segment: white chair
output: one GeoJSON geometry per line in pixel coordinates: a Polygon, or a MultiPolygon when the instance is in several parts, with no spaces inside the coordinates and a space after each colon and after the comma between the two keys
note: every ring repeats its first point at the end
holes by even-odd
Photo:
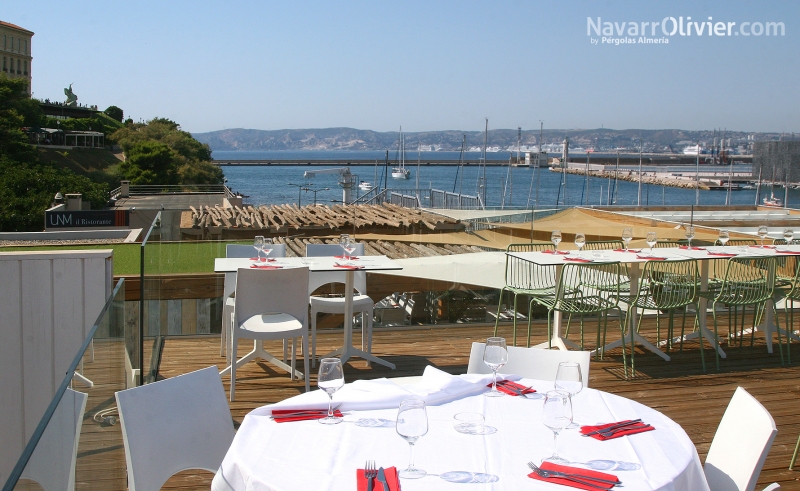
{"type": "MultiPolygon", "coordinates": [[[[704,472],[711,491],[753,491],[768,453],[777,433],[775,422],[767,410],[752,396],[742,388],[738,387],[728,405],[713,439],[704,463],[704,472]]],[[[779,489],[775,483],[766,489],[779,489]]]]}
{"type": "Polygon", "coordinates": [[[85,393],[77,392],[67,388],[22,473],[21,478],[36,481],[46,491],[66,490],[71,491],[75,489],[75,472],[77,452],[85,408],[88,397],[85,393]]]}
{"type": "MultiPolygon", "coordinates": [[[[317,317],[318,313],[344,314],[345,304],[345,297],[328,297],[310,296],[315,291],[321,286],[332,283],[345,283],[346,272],[315,272],[310,278],[308,293],[310,299],[311,317],[311,344],[312,366],[316,366],[316,333],[317,317]]],[[[374,302],[366,293],[366,272],[355,272],[353,285],[358,294],[353,296],[353,314],[361,313],[362,319],[362,350],[371,353],[372,330],[374,302]]],[[[318,257],[342,255],[343,251],[342,247],[336,244],[306,244],[306,257],[318,257]]],[[[364,251],[364,243],[357,243],[354,255],[363,257],[364,251]]]]}
{"type": "Polygon", "coordinates": [[[128,487],[130,491],[157,491],[175,473],[189,469],[202,469],[212,472],[217,471],[234,437],[233,423],[217,368],[213,366],[201,370],[115,393],[121,424],[127,465],[128,487]]]}
{"type": "MultiPolygon", "coordinates": [[[[498,371],[502,373],[519,375],[523,377],[541,380],[555,380],[559,362],[577,362],[581,367],[581,373],[584,387],[589,387],[589,373],[591,352],[587,351],[554,350],[508,346],[508,362],[498,371]]],[[[484,363],[483,358],[485,343],[473,342],[471,350],[467,373],[488,374],[492,373],[491,369],[484,363]]]]}
{"type": "MultiPolygon", "coordinates": [[[[228,292],[226,287],[225,296],[225,303],[222,314],[221,339],[220,356],[226,356],[226,362],[230,364],[230,345],[228,343],[230,327],[230,320],[233,313],[234,304],[233,295],[234,290],[228,292]]],[[[226,258],[248,258],[255,257],[255,251],[254,247],[250,245],[232,244],[226,244],[226,258]]],[[[286,244],[273,244],[273,247],[267,257],[274,258],[285,257],[286,251],[286,244]]]]}
{"type": "Polygon", "coordinates": [[[289,372],[293,381],[295,376],[305,377],[305,390],[309,391],[308,364],[308,311],[307,296],[309,269],[305,267],[267,270],[243,268],[237,271],[235,304],[231,334],[231,364],[219,374],[231,374],[230,400],[235,401],[235,386],[236,368],[252,360],[259,358],[289,372]],[[285,340],[292,339],[291,367],[264,350],[263,340],[285,340]],[[254,339],[254,349],[240,359],[236,359],[239,338],[254,339]],[[304,373],[295,370],[296,351],[295,338],[302,338],[304,362],[304,373]]]}

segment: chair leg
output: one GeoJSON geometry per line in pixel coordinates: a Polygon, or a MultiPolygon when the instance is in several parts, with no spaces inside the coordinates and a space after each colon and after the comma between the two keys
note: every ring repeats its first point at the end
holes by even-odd
{"type": "Polygon", "coordinates": [[[798,450],[800,450],[800,437],[799,435],[796,445],[791,461],[790,460],[789,470],[793,470],[794,465],[795,465],[798,454],[798,450]]]}
{"type": "Polygon", "coordinates": [[[231,350],[231,359],[232,359],[230,367],[231,368],[230,373],[231,378],[230,387],[230,400],[231,402],[235,401],[235,384],[236,372],[237,350],[237,345],[238,345],[235,333],[231,333],[231,339],[232,343],[231,350]]]}
{"type": "Polygon", "coordinates": [[[513,346],[516,346],[517,326],[517,317],[516,313],[517,311],[517,307],[518,295],[515,293],[513,296],[514,300],[513,301],[513,323],[512,321],[513,327],[513,346]]]}
{"type": "MultiPolygon", "coordinates": [[[[716,312],[716,307],[714,304],[712,307],[712,314],[714,322],[714,341],[719,345],[718,324],[716,312]]],[[[714,349],[715,354],[716,366],[718,372],[720,368],[719,359],[719,349],[714,349]]],[[[700,339],[702,343],[702,330],[700,330],[700,339]]]]}
{"type": "Polygon", "coordinates": [[[318,313],[312,309],[311,314],[311,361],[312,367],[316,367],[316,337],[317,317],[318,313]]]}
{"type": "MultiPolygon", "coordinates": [[[[291,338],[291,362],[290,366],[291,368],[290,376],[290,380],[295,381],[296,363],[296,338],[291,338]]],[[[286,342],[286,340],[283,341],[286,342]]]]}
{"type": "Polygon", "coordinates": [[[627,326],[630,313],[629,310],[625,312],[624,321],[621,309],[620,310],[620,320],[621,340],[621,344],[623,360],[624,374],[627,381],[628,377],[628,369],[627,362],[625,341],[626,327],[627,326]]]}
{"type": "Polygon", "coordinates": [[[499,295],[498,301],[498,305],[494,330],[493,336],[497,337],[497,334],[501,309],[503,297],[504,292],[506,291],[505,288],[502,288],[499,295]]]}
{"type": "Polygon", "coordinates": [[[310,388],[309,377],[309,355],[308,336],[303,336],[302,338],[304,359],[304,369],[305,391],[309,392],[310,388]]]}

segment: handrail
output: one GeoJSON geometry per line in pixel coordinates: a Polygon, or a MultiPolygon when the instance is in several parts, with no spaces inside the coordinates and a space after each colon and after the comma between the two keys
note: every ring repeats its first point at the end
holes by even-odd
{"type": "Polygon", "coordinates": [[[106,302],[66,372],[65,376],[39,423],[35,429],[4,486],[1,491],[13,491],[39,442],[72,379],[75,372],[96,332],[110,307],[116,298],[125,281],[123,277],[119,281],[106,302]]]}

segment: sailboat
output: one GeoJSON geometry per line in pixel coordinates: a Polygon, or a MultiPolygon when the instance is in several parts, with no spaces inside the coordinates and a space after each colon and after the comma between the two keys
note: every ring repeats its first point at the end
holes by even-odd
{"type": "Polygon", "coordinates": [[[773,167],[773,175],[772,180],[770,184],[770,198],[764,197],[763,200],[763,206],[772,207],[783,207],[783,203],[781,199],[774,196],[775,169],[773,167]]]}
{"type": "Polygon", "coordinates": [[[394,179],[410,179],[410,170],[405,168],[405,155],[404,138],[402,132],[402,127],[400,128],[399,149],[398,166],[392,169],[391,177],[394,179]]]}

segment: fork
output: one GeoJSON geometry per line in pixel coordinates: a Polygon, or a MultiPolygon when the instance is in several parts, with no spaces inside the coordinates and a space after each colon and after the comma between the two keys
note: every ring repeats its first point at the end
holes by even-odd
{"type": "Polygon", "coordinates": [[[365,476],[367,480],[367,491],[373,491],[374,481],[378,473],[375,461],[368,460],[365,465],[365,476]]]}
{"type": "Polygon", "coordinates": [[[608,490],[610,485],[612,487],[622,483],[619,481],[612,481],[583,475],[571,474],[560,472],[541,469],[532,462],[528,462],[528,466],[538,475],[545,478],[555,477],[570,480],[583,485],[599,489],[608,490]],[[604,483],[606,486],[597,485],[596,483],[604,483]]]}

